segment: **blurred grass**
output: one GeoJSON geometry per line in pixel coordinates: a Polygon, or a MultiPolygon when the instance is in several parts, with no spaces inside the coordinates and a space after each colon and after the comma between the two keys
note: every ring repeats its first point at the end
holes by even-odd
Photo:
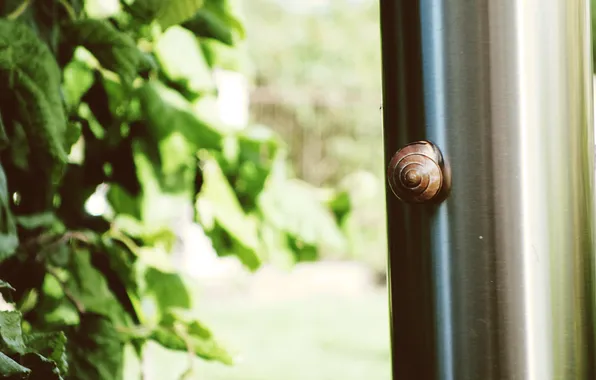
{"type": "MultiPolygon", "coordinates": [[[[259,303],[249,299],[205,300],[203,304],[204,320],[231,351],[239,355],[236,365],[232,367],[197,361],[192,379],[215,380],[358,380],[366,379],[390,380],[390,365],[388,303],[386,292],[376,292],[352,298],[312,296],[308,298],[265,303],[259,303]]],[[[178,379],[188,364],[188,359],[179,355],[171,355],[167,367],[156,368],[160,373],[153,373],[156,379],[178,379]]]]}

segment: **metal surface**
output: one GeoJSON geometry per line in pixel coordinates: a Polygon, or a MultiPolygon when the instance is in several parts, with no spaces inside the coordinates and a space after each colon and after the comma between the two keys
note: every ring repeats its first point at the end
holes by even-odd
{"type": "Polygon", "coordinates": [[[594,341],[594,201],[590,17],[587,0],[381,0],[384,85],[384,119],[386,163],[399,148],[413,141],[426,139],[438,144],[452,169],[452,186],[449,198],[438,206],[403,204],[387,191],[394,380],[596,380],[594,341]]]}
{"type": "Polygon", "coordinates": [[[450,185],[450,173],[439,148],[429,141],[418,141],[409,144],[398,151],[390,161],[387,172],[387,177],[391,191],[402,201],[410,203],[431,203],[438,204],[447,197],[450,185]]]}

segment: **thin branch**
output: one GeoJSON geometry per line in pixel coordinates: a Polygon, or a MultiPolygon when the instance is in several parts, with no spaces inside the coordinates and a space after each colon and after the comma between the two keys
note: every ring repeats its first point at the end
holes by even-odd
{"type": "Polygon", "coordinates": [[[31,249],[36,246],[40,246],[39,252],[37,254],[36,259],[39,263],[46,257],[45,253],[50,249],[66,243],[71,240],[83,243],[87,245],[91,245],[91,242],[85,234],[79,231],[69,231],[60,236],[53,234],[43,234],[35,237],[23,243],[24,250],[31,249]]]}
{"type": "Polygon", "coordinates": [[[176,334],[184,341],[188,354],[188,367],[186,371],[181,374],[180,380],[184,380],[193,373],[195,368],[194,363],[195,354],[194,352],[194,348],[190,339],[187,333],[179,324],[175,324],[173,329],[176,334]]]}
{"type": "Polygon", "coordinates": [[[65,0],[59,0],[59,2],[65,9],[68,14],[70,19],[72,20],[76,20],[77,18],[77,17],[76,13],[71,5],[65,0]]]}
{"type": "Polygon", "coordinates": [[[138,256],[140,248],[134,241],[123,233],[119,231],[112,226],[110,230],[106,232],[107,236],[122,243],[129,251],[138,256]]]}
{"type": "Polygon", "coordinates": [[[45,233],[34,237],[24,242],[22,246],[25,248],[31,248],[37,245],[47,245],[52,246],[61,244],[71,239],[89,244],[91,243],[87,236],[83,232],[77,231],[68,231],[61,235],[58,235],[54,233],[45,233]]]}
{"type": "Polygon", "coordinates": [[[70,301],[80,314],[86,313],[85,307],[82,302],[75,297],[65,283],[60,277],[56,269],[50,266],[46,266],[47,272],[55,278],[59,284],[66,298],[70,301]]]}
{"type": "Polygon", "coordinates": [[[10,20],[14,20],[16,19],[24,13],[27,9],[31,2],[31,0],[24,0],[15,10],[5,17],[10,20]]]}

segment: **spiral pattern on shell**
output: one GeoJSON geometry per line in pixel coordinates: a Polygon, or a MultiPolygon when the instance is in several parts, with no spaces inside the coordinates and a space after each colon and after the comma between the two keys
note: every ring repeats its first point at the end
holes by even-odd
{"type": "Polygon", "coordinates": [[[388,178],[391,189],[396,196],[403,201],[410,203],[425,203],[439,200],[443,194],[444,195],[449,183],[442,156],[438,148],[428,141],[422,141],[413,143],[407,145],[395,154],[390,163],[388,170],[388,178]]]}

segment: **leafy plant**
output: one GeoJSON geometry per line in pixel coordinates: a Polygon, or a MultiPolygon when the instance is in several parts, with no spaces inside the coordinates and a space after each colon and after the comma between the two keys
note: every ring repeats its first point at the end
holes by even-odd
{"type": "Polygon", "coordinates": [[[234,359],[197,318],[193,279],[174,269],[169,256],[177,236],[171,225],[189,204],[220,255],[236,255],[249,269],[256,269],[265,260],[288,263],[317,257],[320,249],[344,247],[345,240],[332,213],[318,190],[289,177],[286,170],[286,150],[282,141],[266,127],[253,126],[239,130],[228,127],[216,113],[217,88],[212,74],[217,67],[241,67],[241,51],[244,29],[236,8],[227,0],[44,1],[5,1],[0,4],[0,271],[0,291],[7,302],[0,314],[0,377],[30,379],[123,379],[127,354],[142,358],[146,342],[152,341],[172,350],[185,351],[201,358],[231,364],[234,359]],[[110,210],[99,215],[91,215],[85,207],[90,197],[106,186],[110,210]],[[93,12],[103,6],[113,10],[109,12],[93,12]]]}

